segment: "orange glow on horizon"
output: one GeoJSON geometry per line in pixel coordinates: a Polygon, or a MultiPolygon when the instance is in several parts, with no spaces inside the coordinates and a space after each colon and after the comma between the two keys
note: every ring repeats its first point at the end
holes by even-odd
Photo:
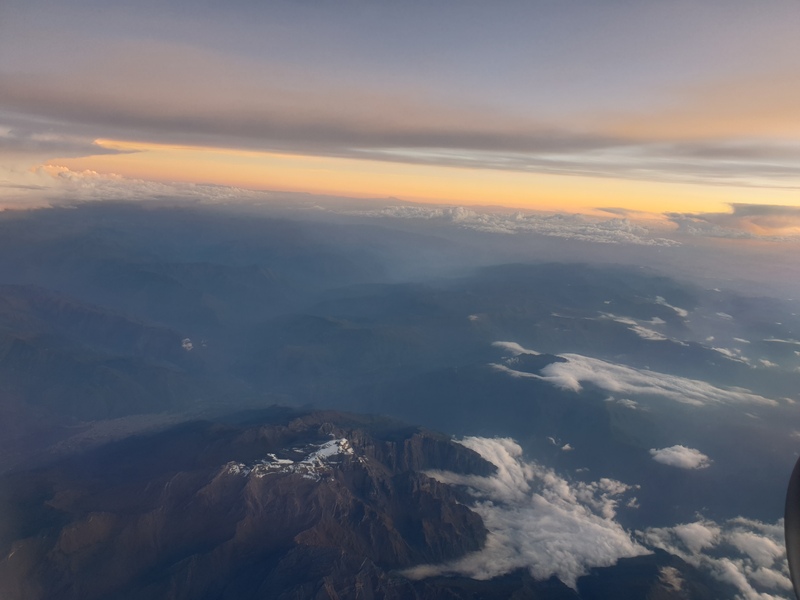
{"type": "Polygon", "coordinates": [[[794,199],[784,190],[762,189],[565,175],[556,175],[488,169],[479,169],[245,150],[107,140],[96,140],[97,145],[122,153],[55,159],[49,162],[77,171],[87,170],[145,180],[213,184],[260,190],[301,192],[356,197],[395,197],[417,202],[471,205],[497,205],[523,209],[566,212],[593,212],[605,206],[649,213],[678,212],[726,212],[730,202],[792,204],[794,199]]]}

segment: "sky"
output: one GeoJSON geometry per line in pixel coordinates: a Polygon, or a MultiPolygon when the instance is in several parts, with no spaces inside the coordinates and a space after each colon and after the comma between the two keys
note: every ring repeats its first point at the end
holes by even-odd
{"type": "Polygon", "coordinates": [[[94,0],[6,0],[0,7],[0,207],[23,207],[56,198],[65,179],[111,177],[118,181],[185,183],[460,205],[499,205],[544,211],[596,213],[600,209],[675,215],[739,224],[753,234],[800,233],[800,26],[800,1],[686,0],[539,0],[496,3],[464,1],[197,1],[105,3],[94,0]]]}

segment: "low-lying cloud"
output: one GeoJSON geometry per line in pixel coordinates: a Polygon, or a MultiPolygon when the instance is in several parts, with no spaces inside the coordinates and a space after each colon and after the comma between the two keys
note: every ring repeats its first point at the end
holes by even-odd
{"type": "Polygon", "coordinates": [[[720,523],[708,520],[662,528],[651,528],[639,533],[638,538],[648,546],[662,549],[709,573],[718,580],[733,586],[738,590],[737,598],[744,600],[787,600],[794,597],[784,547],[784,529],[782,520],[772,524],[739,517],[720,523]]]}
{"type": "Polygon", "coordinates": [[[681,244],[677,241],[655,235],[651,230],[626,218],[602,219],[576,214],[512,213],[478,211],[463,207],[431,207],[419,206],[391,206],[376,210],[360,211],[353,213],[361,216],[427,220],[432,220],[453,224],[468,229],[485,232],[503,234],[518,234],[527,233],[596,243],[659,246],[676,246],[681,244]]]}
{"type": "MultiPolygon", "coordinates": [[[[667,341],[671,339],[659,332],[639,324],[637,320],[627,317],[618,316],[610,313],[601,313],[601,318],[610,320],[627,326],[627,328],[641,338],[652,341],[667,341]]],[[[657,321],[654,319],[648,322],[651,324],[658,325],[665,323],[661,320],[657,321]]]]}
{"type": "Polygon", "coordinates": [[[659,449],[651,449],[650,453],[654,461],[670,466],[685,469],[703,469],[709,467],[712,462],[709,457],[698,450],[681,445],[675,445],[671,447],[659,449]]]}
{"type": "Polygon", "coordinates": [[[550,363],[540,371],[540,375],[520,372],[501,364],[493,364],[492,367],[515,377],[530,377],[544,380],[562,389],[578,392],[582,391],[582,384],[592,384],[612,394],[622,396],[653,396],[667,399],[684,404],[699,406],[718,404],[743,404],[778,405],[776,401],[739,387],[725,388],[717,387],[703,381],[647,370],[643,370],[577,354],[566,353],[560,356],[567,361],[550,363]]]}
{"type": "Polygon", "coordinates": [[[673,310],[679,317],[684,318],[688,317],[688,311],[685,309],[671,305],[661,296],[657,296],[655,302],[660,305],[662,305],[673,310]]]}
{"type": "Polygon", "coordinates": [[[575,589],[577,579],[592,567],[613,565],[619,558],[647,554],[648,550],[634,541],[615,519],[619,501],[631,496],[635,487],[607,478],[588,483],[568,480],[535,462],[524,461],[520,446],[510,439],[493,439],[470,437],[460,442],[497,466],[497,474],[491,477],[467,476],[448,472],[434,471],[427,474],[444,483],[468,486],[477,501],[473,509],[482,517],[489,532],[485,546],[482,550],[446,564],[418,566],[407,571],[407,576],[421,578],[447,573],[456,573],[483,580],[498,576],[520,568],[527,568],[536,579],[544,580],[553,575],[575,589]]]}
{"type": "MultiPolygon", "coordinates": [[[[235,187],[204,184],[169,182],[161,182],[124,177],[113,174],[104,174],[89,170],[77,171],[59,165],[48,165],[24,173],[24,181],[29,192],[28,196],[52,205],[67,203],[102,201],[143,201],[168,199],[207,203],[220,203],[267,202],[275,196],[268,192],[249,190],[235,187]]],[[[0,180],[0,201],[4,200],[6,195],[3,190],[5,186],[0,180]]]]}
{"type": "Polygon", "coordinates": [[[492,343],[492,346],[503,349],[508,352],[513,356],[518,356],[523,354],[532,355],[539,355],[540,353],[536,351],[525,348],[516,342],[502,341],[497,341],[492,343]]]}
{"type": "MultiPolygon", "coordinates": [[[[616,519],[619,506],[634,511],[639,507],[635,494],[637,487],[607,478],[589,482],[574,481],[523,457],[521,447],[512,439],[469,437],[459,441],[497,466],[496,474],[489,477],[432,471],[427,474],[446,484],[466,486],[474,498],[473,509],[481,516],[489,532],[483,549],[456,560],[437,565],[422,565],[406,570],[405,575],[417,579],[454,573],[483,581],[524,567],[539,581],[555,576],[574,589],[578,578],[594,567],[611,566],[621,558],[648,554],[657,548],[675,555],[738,591],[736,598],[743,600],[777,600],[790,598],[791,588],[783,543],[783,523],[770,524],[740,517],[719,523],[704,519],[667,527],[628,532],[616,519]]],[[[661,582],[678,590],[683,583],[677,570],[668,567],[661,570],[661,582]]]]}
{"type": "Polygon", "coordinates": [[[731,349],[719,347],[711,347],[712,350],[722,355],[726,358],[733,361],[748,364],[750,364],[750,360],[742,354],[741,350],[737,348],[731,349]]]}
{"type": "Polygon", "coordinates": [[[164,182],[126,177],[111,173],[100,173],[90,170],[77,171],[60,165],[50,164],[31,170],[21,166],[11,169],[6,165],[0,165],[0,210],[7,207],[37,207],[100,201],[126,201],[144,202],[165,200],[201,204],[244,205],[320,213],[324,211],[348,211],[356,207],[386,203],[386,199],[364,199],[280,191],[255,190],[232,186],[184,182],[164,182]]]}
{"type": "Polygon", "coordinates": [[[713,237],[738,239],[753,238],[768,238],[781,239],[785,236],[795,236],[800,234],[800,207],[784,205],[760,205],[735,203],[730,205],[731,211],[722,213],[668,213],[668,217],[679,227],[679,231],[686,234],[713,237]]]}

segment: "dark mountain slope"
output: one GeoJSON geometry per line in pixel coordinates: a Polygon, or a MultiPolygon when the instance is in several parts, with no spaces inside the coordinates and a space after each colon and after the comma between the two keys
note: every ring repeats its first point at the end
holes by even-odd
{"type": "Polygon", "coordinates": [[[6,556],[0,567],[0,592],[4,598],[176,598],[277,596],[291,590],[349,589],[370,572],[377,587],[386,586],[390,570],[452,558],[481,547],[486,533],[479,518],[458,501],[454,490],[423,475],[420,470],[435,468],[486,475],[495,469],[476,454],[436,434],[331,412],[290,419],[286,422],[248,426],[196,422],[150,437],[131,438],[37,471],[9,475],[4,480],[2,553],[6,556]]]}

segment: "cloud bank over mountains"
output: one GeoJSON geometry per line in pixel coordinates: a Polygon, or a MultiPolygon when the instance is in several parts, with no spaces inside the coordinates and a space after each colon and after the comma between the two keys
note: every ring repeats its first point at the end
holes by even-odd
{"type": "MultiPolygon", "coordinates": [[[[354,215],[381,218],[413,219],[450,223],[467,229],[500,234],[536,234],[588,242],[657,246],[678,246],[692,238],[717,238],[787,242],[800,240],[800,208],[789,206],[732,204],[730,213],[664,213],[662,221],[653,221],[654,214],[615,209],[601,209],[614,216],[610,220],[582,214],[565,213],[507,212],[474,209],[460,206],[431,206],[410,204],[384,207],[371,210],[352,211],[354,215]]],[[[680,308],[675,312],[682,316],[680,308]]]]}
{"type": "Polygon", "coordinates": [[[478,211],[463,207],[394,206],[375,210],[355,213],[363,216],[431,220],[454,224],[461,227],[489,233],[508,234],[532,233],[546,236],[564,238],[587,242],[660,246],[675,246],[681,244],[677,241],[655,235],[653,231],[626,218],[602,219],[575,214],[544,214],[516,212],[512,214],[478,211]]]}
{"type": "Polygon", "coordinates": [[[788,236],[797,236],[800,232],[800,207],[733,203],[730,212],[708,213],[666,213],[671,221],[678,225],[680,232],[698,236],[738,239],[783,239],[788,236]]]}
{"type": "Polygon", "coordinates": [[[50,165],[31,170],[19,168],[19,180],[15,182],[0,180],[0,210],[7,208],[35,208],[85,202],[120,201],[150,202],[155,201],[183,201],[204,204],[240,204],[269,202],[274,198],[272,193],[235,187],[206,184],[169,182],[136,179],[110,174],[103,174],[88,170],[76,171],[58,165],[50,165]]]}
{"type": "MultiPolygon", "coordinates": [[[[800,241],[800,208],[785,206],[731,204],[731,213],[667,213],[661,218],[625,210],[603,209],[611,218],[571,213],[524,211],[456,206],[440,206],[410,203],[391,198],[364,199],[251,189],[226,185],[147,180],[95,172],[90,170],[78,171],[50,163],[33,169],[18,157],[5,165],[6,174],[0,173],[0,209],[10,207],[36,207],[73,202],[112,200],[181,200],[208,203],[268,204],[282,201],[283,205],[357,217],[438,223],[474,231],[504,235],[536,235],[593,243],[640,246],[678,247],[697,237],[769,240],[776,242],[800,241]]],[[[42,161],[47,158],[42,150],[53,144],[65,154],[112,154],[121,152],[68,134],[44,136],[26,132],[22,135],[0,125],[0,157],[7,146],[16,144],[42,161]]]]}
{"type": "Polygon", "coordinates": [[[703,519],[697,521],[664,528],[651,528],[638,533],[642,542],[651,547],[659,548],[678,556],[690,564],[708,572],[714,577],[735,587],[739,593],[736,597],[741,600],[785,600],[793,598],[793,594],[784,545],[783,519],[773,524],[739,517],[719,523],[703,519]]]}
{"type": "Polygon", "coordinates": [[[495,439],[471,437],[461,440],[462,444],[475,451],[498,467],[498,473],[491,477],[467,476],[433,470],[427,474],[444,483],[468,486],[476,500],[475,510],[483,519],[489,533],[484,550],[447,564],[418,566],[406,572],[409,576],[420,578],[445,573],[457,573],[478,579],[489,579],[519,568],[528,568],[536,579],[545,580],[553,574],[574,589],[577,579],[593,566],[611,566],[617,559],[648,553],[615,520],[617,508],[621,500],[632,498],[635,487],[607,478],[592,482],[569,481],[550,469],[523,459],[521,447],[511,439],[495,439]]]}
{"type": "Polygon", "coordinates": [[[141,201],[170,199],[205,203],[274,204],[356,217],[381,218],[434,222],[469,230],[503,235],[530,234],[594,243],[628,245],[665,246],[679,246],[681,242],[662,236],[663,231],[653,231],[624,217],[606,219],[566,213],[507,212],[486,210],[480,211],[460,206],[439,207],[414,204],[386,205],[389,199],[366,200],[254,190],[228,186],[142,180],[88,171],[75,171],[59,166],[45,166],[33,171],[21,167],[12,181],[0,182],[0,207],[38,207],[72,202],[114,200],[141,201]]]}
{"type": "MultiPolygon", "coordinates": [[[[607,478],[587,482],[571,479],[524,457],[521,447],[512,439],[469,437],[459,441],[498,467],[497,473],[489,477],[459,475],[451,472],[431,471],[427,474],[443,483],[467,487],[475,500],[474,510],[481,516],[490,534],[482,550],[445,564],[416,566],[405,573],[414,579],[447,574],[457,574],[485,580],[522,568],[528,569],[536,579],[544,580],[554,575],[574,589],[579,577],[588,573],[590,568],[614,565],[619,558],[649,554],[656,548],[672,553],[720,581],[736,587],[740,600],[774,600],[790,598],[791,588],[785,559],[782,522],[771,524],[739,517],[719,523],[705,519],[663,528],[650,528],[643,531],[627,531],[616,519],[619,508],[637,510],[636,486],[607,478]]],[[[673,451],[675,456],[696,457],[692,449],[673,451]]],[[[683,583],[677,578],[673,583],[678,589],[683,583]]]]}

